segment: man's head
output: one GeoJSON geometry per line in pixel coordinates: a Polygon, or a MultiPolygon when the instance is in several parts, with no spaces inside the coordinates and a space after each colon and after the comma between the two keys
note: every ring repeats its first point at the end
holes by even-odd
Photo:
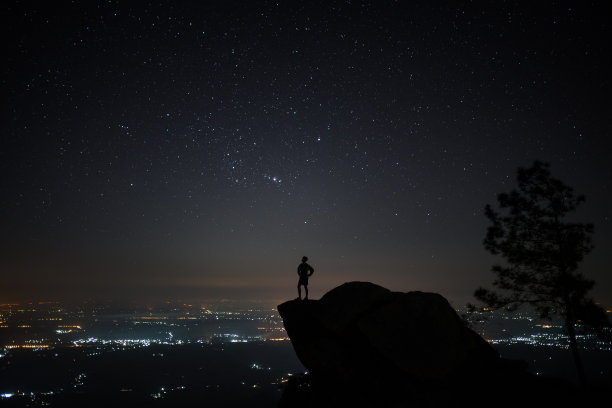
{"type": "Polygon", "coordinates": [[[309,257],[304,256],[303,255],[302,260],[303,263],[307,262],[308,258],[309,257]]]}

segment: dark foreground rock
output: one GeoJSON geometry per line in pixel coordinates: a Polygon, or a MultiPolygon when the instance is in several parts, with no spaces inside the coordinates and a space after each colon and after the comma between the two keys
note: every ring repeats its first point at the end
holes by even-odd
{"type": "Polygon", "coordinates": [[[501,359],[496,351],[478,335],[467,327],[445,299],[440,294],[420,292],[393,292],[368,282],[350,282],[337,287],[318,300],[292,300],[279,305],[278,309],[298,357],[309,372],[293,378],[285,390],[280,406],[295,407],[358,406],[431,407],[464,404],[483,406],[494,403],[498,406],[534,406],[545,402],[547,406],[556,402],[566,404],[575,397],[575,389],[561,380],[535,377],[526,372],[525,362],[501,359]]]}

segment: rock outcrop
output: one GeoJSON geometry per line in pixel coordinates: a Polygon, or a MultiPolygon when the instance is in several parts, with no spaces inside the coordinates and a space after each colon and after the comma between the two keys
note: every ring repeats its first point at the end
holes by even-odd
{"type": "Polygon", "coordinates": [[[318,300],[292,300],[277,306],[298,358],[309,371],[307,375],[295,378],[285,392],[280,406],[333,406],[341,403],[357,406],[450,406],[462,401],[468,404],[467,389],[478,389],[478,395],[492,396],[499,392],[507,391],[506,386],[522,386],[519,392],[507,397],[501,404],[518,402],[531,391],[536,392],[541,383],[526,372],[526,363],[501,359],[490,345],[466,326],[444,297],[438,294],[421,292],[392,292],[380,286],[366,282],[350,282],[333,289],[318,300]]]}

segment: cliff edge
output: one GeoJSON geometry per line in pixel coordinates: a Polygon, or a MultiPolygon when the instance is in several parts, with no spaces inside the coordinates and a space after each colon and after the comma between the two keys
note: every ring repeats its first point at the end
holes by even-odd
{"type": "Polygon", "coordinates": [[[330,291],[319,300],[292,300],[277,306],[298,358],[308,370],[307,375],[295,376],[285,390],[280,406],[303,407],[349,404],[353,406],[454,406],[459,402],[473,405],[474,398],[496,398],[498,406],[524,405],[529,400],[535,404],[541,387],[554,388],[560,401],[566,402],[572,394],[572,387],[555,379],[540,379],[526,372],[527,363],[502,359],[488,343],[466,326],[444,297],[438,294],[422,292],[395,292],[368,282],[348,282],[330,291]],[[501,401],[498,397],[500,393],[506,394],[501,401]]]}

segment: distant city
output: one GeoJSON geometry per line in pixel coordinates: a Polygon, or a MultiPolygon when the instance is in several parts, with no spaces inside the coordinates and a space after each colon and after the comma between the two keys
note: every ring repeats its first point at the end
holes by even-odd
{"type": "MultiPolygon", "coordinates": [[[[498,311],[493,312],[485,309],[471,313],[468,319],[471,328],[479,334],[492,345],[524,345],[538,347],[546,347],[564,349],[569,349],[569,341],[562,322],[558,318],[550,321],[538,318],[535,313],[527,311],[516,311],[512,312],[498,311]]],[[[577,330],[577,340],[582,350],[612,351],[612,342],[603,338],[592,332],[586,332],[579,324],[577,330]]],[[[612,310],[607,310],[607,314],[612,314],[612,310]]],[[[609,328],[606,333],[611,333],[609,328]]]]}
{"type": "MultiPolygon", "coordinates": [[[[305,369],[296,357],[279,316],[275,309],[234,305],[226,302],[215,304],[195,304],[183,302],[166,302],[154,305],[121,305],[89,301],[75,305],[51,302],[0,305],[0,404],[10,402],[12,406],[78,406],[80,402],[93,398],[120,405],[147,404],[156,401],[156,406],[166,406],[204,399],[214,405],[215,401],[226,406],[239,406],[247,402],[252,406],[271,406],[279,399],[283,386],[291,375],[303,373],[305,369]]],[[[542,321],[529,312],[492,312],[485,309],[469,314],[466,322],[505,357],[527,360],[535,374],[564,376],[571,380],[573,376],[567,338],[560,323],[555,321],[542,321]]],[[[578,337],[591,381],[606,383],[612,381],[612,342],[584,332],[578,337]]],[[[460,315],[467,316],[463,310],[457,310],[460,315]]]]}
{"type": "Polygon", "coordinates": [[[89,302],[74,306],[65,305],[58,302],[40,302],[24,304],[0,304],[0,338],[5,349],[23,348],[36,349],[63,346],[85,347],[90,346],[138,347],[154,344],[177,345],[189,343],[198,343],[266,341],[283,341],[287,340],[282,321],[274,309],[243,309],[229,305],[197,305],[180,302],[166,302],[155,306],[137,305],[122,306],[89,302]]]}
{"type": "Polygon", "coordinates": [[[278,314],[274,309],[246,308],[225,302],[216,305],[179,302],[166,302],[156,305],[119,305],[111,303],[87,302],[75,306],[55,302],[0,305],[0,403],[10,401],[13,406],[77,406],[83,398],[122,401],[125,405],[149,403],[153,400],[167,400],[167,404],[157,401],[157,406],[166,406],[204,398],[208,401],[235,401],[236,407],[246,399],[262,400],[260,406],[268,406],[280,397],[280,387],[292,373],[300,373],[305,370],[295,356],[278,314]]]}

